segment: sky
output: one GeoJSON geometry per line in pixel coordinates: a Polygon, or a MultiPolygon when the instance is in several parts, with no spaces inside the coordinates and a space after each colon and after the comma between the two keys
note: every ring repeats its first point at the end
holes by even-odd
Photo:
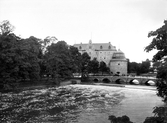
{"type": "Polygon", "coordinates": [[[147,53],[144,50],[145,47],[151,43],[152,39],[147,37],[148,33],[155,30],[163,25],[163,21],[167,18],[167,0],[0,0],[0,23],[4,20],[8,20],[15,28],[14,33],[19,36],[23,38],[27,38],[31,36],[34,36],[38,38],[43,39],[49,36],[55,36],[59,40],[63,40],[67,42],[67,44],[72,45],[76,43],[88,43],[91,38],[93,43],[106,43],[111,42],[111,44],[125,53],[126,58],[130,59],[130,62],[141,62],[146,60],[147,58],[151,60],[156,51],[154,51],[147,53]]]}

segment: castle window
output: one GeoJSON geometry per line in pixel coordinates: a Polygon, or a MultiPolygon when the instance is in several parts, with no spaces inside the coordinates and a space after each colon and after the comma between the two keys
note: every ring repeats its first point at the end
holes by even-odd
{"type": "Polygon", "coordinates": [[[100,46],[100,50],[101,49],[104,47],[100,46]]]}
{"type": "Polygon", "coordinates": [[[93,47],[89,46],[89,50],[90,49],[93,47]]]}
{"type": "Polygon", "coordinates": [[[120,63],[117,64],[120,65],[120,63]]]}
{"type": "Polygon", "coordinates": [[[111,49],[111,46],[109,46],[108,49],[111,49]]]}
{"type": "Polygon", "coordinates": [[[79,45],[79,49],[82,49],[81,45],[80,47],[79,45]]]}

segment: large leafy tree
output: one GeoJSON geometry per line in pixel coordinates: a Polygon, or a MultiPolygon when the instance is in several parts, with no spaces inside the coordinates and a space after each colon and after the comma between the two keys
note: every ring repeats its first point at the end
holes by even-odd
{"type": "Polygon", "coordinates": [[[155,64],[156,62],[158,72],[157,74],[157,78],[161,79],[160,80],[158,84],[157,83],[158,91],[158,95],[164,98],[164,101],[167,101],[167,20],[165,20],[164,23],[164,25],[156,30],[155,31],[151,31],[148,35],[148,37],[153,37],[152,42],[145,48],[146,52],[148,52],[154,49],[158,50],[157,51],[157,53],[153,56],[153,60],[155,64]]]}
{"type": "Polygon", "coordinates": [[[69,47],[65,41],[60,41],[56,43],[53,43],[49,46],[47,48],[47,53],[45,55],[46,62],[46,66],[47,74],[48,74],[52,76],[52,78],[56,79],[58,81],[62,78],[67,78],[72,76],[72,62],[71,57],[69,51],[69,47]]]}
{"type": "Polygon", "coordinates": [[[3,33],[4,34],[0,35],[0,79],[1,83],[6,84],[12,81],[12,82],[17,81],[18,81],[20,77],[19,76],[19,65],[18,67],[19,61],[21,57],[19,54],[20,53],[19,51],[19,47],[18,47],[21,41],[21,39],[15,35],[13,34],[7,34],[7,35],[3,33]]]}
{"type": "Polygon", "coordinates": [[[22,39],[11,32],[13,30],[13,26],[7,21],[4,21],[0,27],[1,31],[0,36],[0,80],[1,84],[5,86],[5,87],[9,87],[9,85],[14,83],[19,82],[25,79],[38,79],[40,70],[38,62],[39,62],[38,57],[38,56],[40,49],[40,45],[37,38],[33,37],[28,38],[26,39],[22,39]]]}
{"type": "Polygon", "coordinates": [[[48,36],[43,40],[39,40],[40,46],[41,44],[41,48],[40,51],[38,55],[40,68],[40,76],[41,78],[45,76],[47,73],[46,64],[47,66],[46,61],[46,54],[48,51],[48,49],[47,49],[52,43],[56,43],[57,42],[57,38],[54,36],[48,36]]]}
{"type": "Polygon", "coordinates": [[[21,42],[21,44],[19,48],[20,48],[20,55],[22,55],[22,61],[21,59],[22,63],[21,62],[22,66],[22,72],[20,73],[24,73],[28,75],[25,77],[32,80],[33,79],[38,79],[40,78],[39,74],[40,76],[40,63],[39,65],[41,58],[40,59],[41,49],[41,44],[38,42],[41,40],[33,36],[30,37],[26,39],[23,39],[21,42]]]}

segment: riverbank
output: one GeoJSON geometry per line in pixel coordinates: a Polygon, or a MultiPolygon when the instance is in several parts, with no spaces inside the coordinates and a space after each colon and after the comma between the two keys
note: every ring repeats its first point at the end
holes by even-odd
{"type": "Polygon", "coordinates": [[[14,84],[10,85],[6,85],[8,86],[4,88],[6,89],[0,89],[0,92],[4,93],[9,92],[19,92],[25,90],[41,89],[52,87],[56,87],[66,85],[71,84],[71,81],[70,80],[62,81],[59,86],[56,82],[54,82],[46,80],[44,81],[43,79],[42,81],[28,82],[16,83],[13,85],[14,84]]]}

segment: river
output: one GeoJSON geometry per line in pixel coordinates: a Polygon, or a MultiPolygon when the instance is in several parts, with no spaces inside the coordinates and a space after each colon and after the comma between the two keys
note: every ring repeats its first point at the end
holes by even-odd
{"type": "Polygon", "coordinates": [[[131,86],[131,85],[124,87],[118,87],[95,85],[81,85],[68,85],[55,88],[55,87],[43,89],[39,89],[23,91],[19,93],[1,93],[0,107],[0,122],[7,122],[20,123],[27,122],[32,123],[36,122],[59,123],[111,123],[107,118],[111,115],[119,116],[126,115],[129,117],[132,122],[138,123],[142,123],[145,119],[147,117],[153,116],[153,108],[156,106],[162,106],[163,104],[162,99],[156,95],[156,91],[155,87],[145,86],[131,86]]]}

